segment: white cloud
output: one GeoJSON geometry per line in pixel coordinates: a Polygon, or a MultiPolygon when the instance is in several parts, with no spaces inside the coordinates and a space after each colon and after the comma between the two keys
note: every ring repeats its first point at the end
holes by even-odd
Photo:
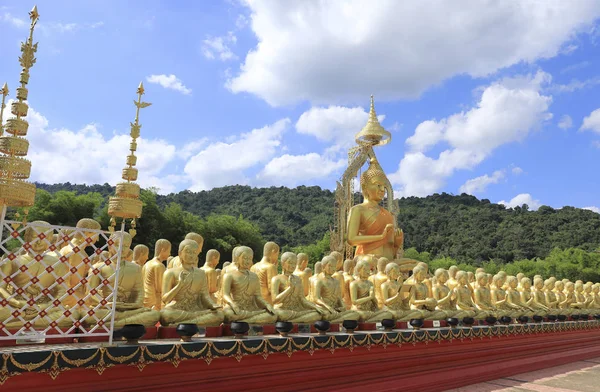
{"type": "Polygon", "coordinates": [[[580,128],[581,131],[589,130],[598,133],[600,133],[600,108],[591,112],[589,116],[585,117],[582,124],[580,128]]]}
{"type": "MultiPolygon", "coordinates": [[[[31,146],[27,159],[32,161],[32,170],[30,180],[49,184],[65,182],[93,184],[109,183],[113,185],[121,181],[121,170],[125,165],[125,161],[129,151],[130,135],[126,134],[114,134],[108,138],[99,132],[97,124],[89,124],[77,131],[62,128],[58,129],[49,128],[48,119],[30,107],[27,118],[30,125],[27,137],[31,146]]],[[[176,182],[173,176],[165,178],[160,173],[175,156],[175,146],[162,139],[147,139],[142,137],[138,139],[138,155],[139,182],[142,187],[157,186],[161,188],[161,192],[171,192],[175,190],[176,182]],[[160,159],[156,159],[156,153],[160,153],[160,159]]]]}
{"type": "Polygon", "coordinates": [[[459,7],[453,2],[379,0],[376,6],[363,0],[315,1],[291,0],[282,2],[251,0],[244,3],[250,10],[251,26],[258,42],[256,47],[247,54],[238,74],[226,83],[233,93],[246,92],[259,96],[274,107],[307,100],[317,104],[336,104],[356,102],[374,92],[383,99],[416,97],[428,88],[458,74],[467,74],[473,77],[484,77],[504,68],[523,62],[532,63],[541,58],[550,58],[559,54],[577,34],[587,30],[600,14],[600,3],[594,0],[571,2],[548,1],[523,3],[511,1],[484,2],[477,0],[463,1],[459,7]]]}
{"type": "Polygon", "coordinates": [[[236,20],[235,24],[237,29],[240,30],[247,26],[248,24],[248,20],[246,16],[242,14],[239,14],[236,20]]]}
{"type": "Polygon", "coordinates": [[[573,126],[573,122],[571,117],[568,115],[563,115],[560,120],[558,124],[558,127],[565,130],[569,129],[573,126]]]}
{"type": "Polygon", "coordinates": [[[185,144],[182,148],[178,150],[177,155],[179,157],[186,160],[193,155],[201,150],[208,142],[208,138],[201,138],[201,139],[189,142],[185,144]]]}
{"type": "Polygon", "coordinates": [[[13,27],[21,28],[25,27],[29,25],[29,23],[23,19],[13,16],[12,14],[8,12],[3,12],[0,18],[1,21],[11,24],[13,27]]]}
{"type": "Polygon", "coordinates": [[[537,210],[541,205],[540,200],[534,199],[529,193],[523,193],[525,194],[520,194],[514,197],[508,202],[503,200],[498,202],[498,204],[502,204],[509,208],[513,208],[518,206],[522,206],[523,204],[527,204],[530,210],[537,210]]]}
{"type": "Polygon", "coordinates": [[[554,93],[571,93],[575,91],[580,90],[594,86],[600,84],[600,77],[595,77],[582,81],[575,79],[567,84],[556,84],[549,87],[547,91],[554,93]]]}
{"type": "MultiPolygon", "coordinates": [[[[324,142],[333,142],[338,148],[347,148],[354,144],[354,136],[366,125],[368,118],[368,111],[360,107],[354,107],[330,106],[326,108],[314,107],[303,113],[299,118],[296,124],[296,129],[298,133],[311,135],[324,142]]],[[[385,118],[384,114],[378,116],[379,121],[383,121],[385,118]]]]}
{"type": "Polygon", "coordinates": [[[500,181],[506,177],[505,170],[496,170],[491,176],[485,175],[474,178],[467,181],[460,187],[459,192],[463,193],[467,193],[472,195],[484,192],[488,185],[492,184],[496,184],[500,181]]]}
{"type": "Polygon", "coordinates": [[[539,71],[535,76],[506,78],[485,88],[477,105],[469,111],[458,113],[437,121],[431,119],[418,125],[414,135],[407,139],[407,143],[411,149],[404,157],[400,163],[398,171],[389,177],[398,190],[400,196],[425,196],[437,191],[444,186],[446,180],[457,170],[467,170],[472,169],[484,160],[498,147],[505,144],[522,140],[545,120],[552,118],[548,110],[552,100],[550,96],[543,96],[539,90],[550,80],[549,75],[539,71]],[[437,159],[424,155],[428,149],[441,143],[449,144],[449,148],[441,152],[437,159]]]}
{"type": "Polygon", "coordinates": [[[596,213],[600,214],[600,207],[592,206],[588,206],[590,207],[584,207],[583,209],[592,211],[596,213]]]}
{"type": "Polygon", "coordinates": [[[191,190],[196,191],[210,189],[214,187],[236,184],[247,184],[250,180],[244,170],[252,168],[261,163],[267,162],[276,155],[281,145],[282,136],[289,126],[290,120],[286,118],[259,129],[255,129],[227,142],[218,142],[210,144],[201,151],[189,159],[183,171],[189,176],[192,183],[191,190]]]}
{"type": "Polygon", "coordinates": [[[591,65],[591,61],[581,61],[583,62],[576,63],[568,66],[564,68],[559,72],[562,74],[572,72],[585,68],[591,65]]]}
{"type": "Polygon", "coordinates": [[[191,94],[192,90],[188,88],[184,85],[182,81],[173,74],[168,75],[164,74],[158,75],[151,75],[145,79],[150,83],[157,84],[167,89],[171,89],[182,93],[185,95],[191,94]]]}
{"type": "Polygon", "coordinates": [[[235,45],[237,41],[236,35],[230,30],[227,35],[218,37],[213,37],[209,36],[203,41],[202,50],[203,55],[207,58],[212,60],[213,59],[218,58],[222,61],[233,60],[238,59],[231,49],[231,45],[235,45]]]}
{"type": "Polygon", "coordinates": [[[326,177],[342,168],[346,165],[346,161],[342,159],[338,160],[331,160],[316,153],[310,153],[303,155],[291,155],[287,154],[273,159],[267,164],[257,177],[260,183],[266,185],[271,185],[296,186],[301,184],[305,185],[317,179],[326,177]]]}
{"type": "Polygon", "coordinates": [[[519,175],[523,173],[524,172],[523,169],[517,166],[513,167],[511,171],[512,171],[513,175],[519,175]]]}

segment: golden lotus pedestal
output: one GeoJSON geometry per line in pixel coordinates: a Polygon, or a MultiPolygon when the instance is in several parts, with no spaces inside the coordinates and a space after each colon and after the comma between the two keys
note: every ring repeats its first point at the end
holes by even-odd
{"type": "Polygon", "coordinates": [[[3,391],[33,390],[44,384],[44,391],[85,390],[192,390],[201,384],[203,389],[224,391],[285,390],[394,390],[397,386],[422,391],[434,391],[461,386],[600,356],[600,322],[590,320],[499,326],[475,326],[471,328],[426,328],[419,330],[357,331],[352,334],[331,331],[325,335],[291,332],[287,338],[276,335],[248,336],[241,339],[227,338],[193,338],[188,344],[176,339],[141,341],[136,345],[120,342],[108,347],[99,343],[34,346],[30,351],[20,347],[2,349],[0,380],[3,391]]]}

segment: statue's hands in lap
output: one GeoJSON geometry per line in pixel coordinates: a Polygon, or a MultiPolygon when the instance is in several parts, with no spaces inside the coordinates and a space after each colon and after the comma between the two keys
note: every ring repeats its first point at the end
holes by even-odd
{"type": "Polygon", "coordinates": [[[230,309],[234,312],[232,313],[237,314],[239,313],[239,310],[237,306],[238,305],[230,304],[230,309]]]}
{"type": "Polygon", "coordinates": [[[214,310],[215,310],[223,308],[223,306],[222,305],[218,305],[216,304],[209,309],[214,310]]]}
{"type": "Polygon", "coordinates": [[[122,302],[118,301],[115,306],[116,309],[119,310],[128,310],[135,309],[139,307],[135,304],[122,302]]]}
{"type": "Polygon", "coordinates": [[[316,307],[315,309],[320,315],[324,315],[326,312],[321,308],[320,307],[316,307]]]}
{"type": "Polygon", "coordinates": [[[267,312],[273,315],[275,314],[274,308],[270,305],[267,305],[265,309],[267,312]]]}
{"type": "Polygon", "coordinates": [[[437,307],[437,300],[433,298],[428,298],[426,304],[427,307],[434,308],[436,305],[437,307]]]}

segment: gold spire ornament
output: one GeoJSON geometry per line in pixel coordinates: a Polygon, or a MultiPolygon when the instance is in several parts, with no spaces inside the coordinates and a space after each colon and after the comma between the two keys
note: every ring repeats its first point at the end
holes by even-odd
{"type": "Polygon", "coordinates": [[[364,128],[355,136],[355,140],[358,145],[374,146],[388,144],[391,140],[391,134],[381,126],[377,117],[374,106],[374,98],[372,94],[371,96],[370,111],[368,121],[364,128]]]}
{"type": "MultiPolygon", "coordinates": [[[[17,89],[16,101],[11,103],[11,112],[15,117],[8,119],[4,128],[9,135],[0,134],[0,205],[15,207],[28,207],[34,204],[36,188],[34,184],[24,181],[29,178],[31,169],[31,162],[23,157],[27,155],[29,143],[25,137],[28,130],[28,122],[23,119],[27,114],[29,108],[27,103],[28,93],[27,85],[30,77],[29,70],[36,62],[35,54],[37,50],[37,43],[33,44],[33,33],[39,17],[36,5],[29,14],[31,20],[29,36],[25,43],[21,43],[21,54],[19,61],[22,68],[20,75],[20,85],[17,89]]],[[[9,91],[6,83],[2,89],[2,109],[4,109],[4,100],[9,91]]]]}
{"type": "Polygon", "coordinates": [[[141,218],[143,202],[139,199],[140,193],[140,187],[136,182],[138,175],[138,170],[135,166],[137,162],[137,158],[134,153],[137,149],[137,144],[136,140],[140,135],[141,124],[139,122],[139,115],[140,109],[152,105],[141,100],[144,93],[144,87],[142,81],[137,88],[138,99],[133,101],[136,107],[136,115],[134,123],[131,123],[130,135],[132,139],[130,143],[130,153],[127,157],[126,162],[127,166],[122,171],[122,179],[126,181],[116,185],[115,197],[110,197],[109,202],[108,213],[111,218],[110,223],[109,231],[113,232],[116,225],[116,218],[128,219],[132,219],[130,233],[132,237],[136,235],[136,219],[141,218]]]}

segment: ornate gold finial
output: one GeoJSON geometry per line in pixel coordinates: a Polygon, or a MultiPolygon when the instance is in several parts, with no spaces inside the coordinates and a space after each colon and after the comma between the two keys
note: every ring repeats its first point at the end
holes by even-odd
{"type": "Polygon", "coordinates": [[[362,145],[374,146],[388,144],[391,140],[391,134],[382,127],[379,122],[374,107],[374,98],[371,94],[371,99],[369,117],[367,124],[365,126],[355,137],[357,144],[362,145]]]}
{"type": "MultiPolygon", "coordinates": [[[[27,155],[29,143],[25,137],[28,130],[28,122],[23,119],[27,115],[28,109],[27,99],[28,95],[27,85],[30,77],[29,70],[36,62],[35,54],[37,50],[37,43],[33,44],[33,35],[34,29],[39,19],[39,14],[35,6],[29,13],[31,21],[29,36],[25,42],[21,44],[21,55],[18,60],[22,68],[20,75],[20,87],[17,88],[16,101],[11,103],[11,112],[15,117],[8,119],[5,128],[9,136],[0,135],[0,185],[0,205],[16,207],[27,207],[34,204],[36,186],[24,180],[29,178],[31,168],[31,162],[23,158],[27,155]]],[[[5,84],[2,90],[3,97],[2,106],[4,108],[4,98],[8,93],[8,88],[5,84]]]]}
{"type": "Polygon", "coordinates": [[[139,124],[139,113],[140,109],[152,105],[141,100],[144,93],[144,87],[141,81],[137,89],[138,99],[133,101],[136,108],[136,114],[134,122],[129,124],[131,125],[130,135],[132,139],[130,143],[130,153],[125,160],[127,165],[122,172],[122,178],[125,182],[117,184],[115,196],[109,199],[108,213],[111,218],[109,230],[112,232],[116,224],[116,218],[128,219],[132,219],[130,233],[132,237],[136,235],[136,219],[141,217],[143,202],[139,200],[140,190],[140,186],[133,181],[137,181],[138,170],[135,166],[137,162],[137,158],[134,153],[137,149],[137,144],[136,140],[140,135],[141,124],[139,124]]]}

